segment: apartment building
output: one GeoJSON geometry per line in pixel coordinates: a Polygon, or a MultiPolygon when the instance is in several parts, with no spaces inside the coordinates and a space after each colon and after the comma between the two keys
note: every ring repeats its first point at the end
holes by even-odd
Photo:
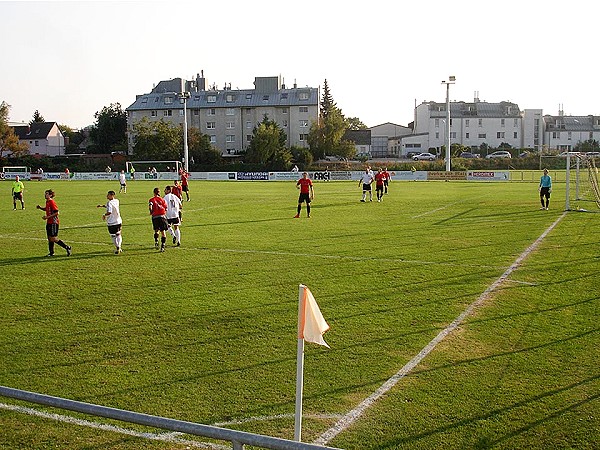
{"type": "Polygon", "coordinates": [[[21,143],[25,143],[28,147],[28,152],[32,155],[59,156],[65,154],[65,139],[56,122],[34,122],[30,124],[20,124],[13,127],[15,133],[21,143]]]}
{"type": "Polygon", "coordinates": [[[266,117],[277,122],[287,135],[287,146],[308,147],[308,134],[312,122],[317,120],[319,113],[319,88],[294,86],[287,88],[280,77],[256,77],[253,89],[232,89],[230,84],[218,89],[214,84],[208,88],[203,72],[191,81],[178,78],[160,82],[147,94],[138,95],[134,103],[127,108],[129,153],[133,153],[134,138],[133,125],[145,117],[151,121],[163,120],[182,125],[184,121],[184,102],[181,98],[181,92],[190,92],[186,102],[188,128],[197,128],[202,133],[209,136],[212,145],[221,151],[223,156],[234,156],[246,150],[251,140],[254,127],[266,117]]]}
{"type": "Polygon", "coordinates": [[[546,115],[543,118],[545,127],[544,136],[544,144],[546,149],[564,151],[572,151],[578,143],[590,140],[600,141],[600,117],[591,115],[585,116],[565,116],[561,109],[558,116],[546,115]]]}

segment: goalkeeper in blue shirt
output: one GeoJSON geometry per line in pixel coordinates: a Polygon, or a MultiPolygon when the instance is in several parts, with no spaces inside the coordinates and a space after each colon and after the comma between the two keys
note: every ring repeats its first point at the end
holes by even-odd
{"type": "Polygon", "coordinates": [[[548,210],[549,205],[550,195],[552,191],[552,182],[551,178],[548,174],[548,169],[544,169],[543,173],[544,173],[540,180],[539,189],[541,206],[540,210],[548,210]]]}

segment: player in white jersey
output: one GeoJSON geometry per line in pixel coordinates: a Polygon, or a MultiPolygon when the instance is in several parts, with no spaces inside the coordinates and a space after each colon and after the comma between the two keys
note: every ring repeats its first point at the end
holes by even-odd
{"type": "Polygon", "coordinates": [[[119,177],[120,188],[119,193],[126,193],[127,184],[126,181],[126,176],[124,170],[121,170],[119,177]]]}
{"type": "Polygon", "coordinates": [[[120,213],[120,205],[119,200],[115,198],[115,192],[111,190],[107,194],[107,203],[104,205],[96,205],[100,208],[106,208],[106,212],[102,215],[102,219],[107,222],[108,231],[114,244],[116,249],[114,253],[119,255],[122,251],[122,237],[121,233],[122,223],[122,219],[120,213]]]}
{"type": "Polygon", "coordinates": [[[180,239],[181,235],[180,230],[181,219],[182,203],[181,199],[172,192],[171,186],[165,186],[165,196],[163,197],[167,204],[167,210],[166,214],[167,222],[169,225],[168,232],[173,236],[173,243],[180,247],[180,239]]]}

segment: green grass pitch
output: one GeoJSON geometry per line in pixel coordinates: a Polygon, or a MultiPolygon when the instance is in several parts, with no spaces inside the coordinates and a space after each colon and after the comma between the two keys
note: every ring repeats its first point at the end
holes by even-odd
{"type": "MultiPolygon", "coordinates": [[[[600,214],[567,213],[563,219],[564,185],[556,185],[549,211],[540,211],[536,183],[393,182],[383,202],[360,203],[361,191],[355,182],[317,182],[310,220],[303,205],[301,219],[294,219],[298,192],[293,182],[191,182],[191,202],[184,202],[181,248],[173,247],[168,236],[166,253],[156,252],[147,205],[153,187],[165,185],[146,181],[129,182],[127,194],[119,194],[123,219],[123,253],[116,256],[99,208],[109,189],[119,190],[117,182],[26,182],[26,210],[12,211],[9,182],[0,183],[0,262],[3,272],[0,299],[0,385],[155,415],[287,438],[293,438],[298,284],[309,286],[331,328],[324,337],[332,349],[306,344],[305,364],[303,441],[313,441],[389,379],[486,290],[559,218],[557,225],[511,275],[466,321],[355,423],[328,443],[345,449],[509,449],[593,449],[600,441],[599,296],[600,214]],[[48,259],[43,212],[35,209],[47,188],[55,189],[61,222],[60,237],[74,249],[71,258],[58,246],[54,257],[48,259]]],[[[0,409],[0,448],[68,449],[181,449],[186,445],[151,441],[0,409]]],[[[47,409],[0,398],[0,403],[47,409]]],[[[58,414],[81,416],[53,409],[58,414]]]]}

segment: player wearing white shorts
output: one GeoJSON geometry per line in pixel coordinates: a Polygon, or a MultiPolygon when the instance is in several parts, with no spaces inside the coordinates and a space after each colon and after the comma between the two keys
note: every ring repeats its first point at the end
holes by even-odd
{"type": "Polygon", "coordinates": [[[98,208],[106,208],[105,212],[102,216],[102,220],[105,220],[108,228],[108,231],[114,244],[116,249],[114,253],[119,255],[122,251],[122,237],[121,233],[122,223],[122,219],[120,213],[120,205],[119,200],[115,198],[115,192],[111,190],[107,194],[107,201],[106,205],[97,205],[98,208]]]}
{"type": "Polygon", "coordinates": [[[182,202],[180,198],[174,194],[172,192],[171,186],[165,186],[165,196],[163,197],[167,204],[166,220],[169,225],[168,231],[173,236],[173,243],[180,247],[180,239],[181,235],[180,230],[181,218],[182,202]]]}

